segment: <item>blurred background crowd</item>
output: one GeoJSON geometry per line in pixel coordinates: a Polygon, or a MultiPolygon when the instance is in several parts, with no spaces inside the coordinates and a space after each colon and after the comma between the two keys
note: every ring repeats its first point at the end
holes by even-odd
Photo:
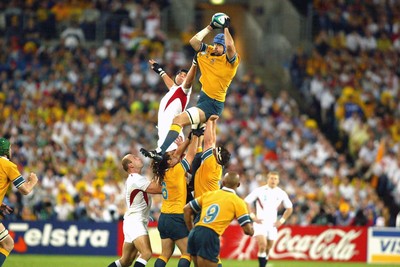
{"type": "MultiPolygon", "coordinates": [[[[13,159],[26,178],[30,171],[39,176],[39,184],[30,196],[22,196],[12,188],[3,202],[15,209],[14,214],[7,216],[6,220],[80,220],[106,222],[121,220],[125,210],[124,183],[126,176],[120,165],[120,159],[127,153],[137,153],[141,147],[155,147],[157,138],[156,124],[159,101],[167,90],[162,81],[149,67],[148,60],[152,58],[161,63],[171,76],[179,68],[190,66],[193,53],[187,42],[191,35],[206,25],[180,33],[179,38],[170,38],[170,33],[163,28],[164,19],[161,15],[169,7],[169,1],[43,0],[11,0],[0,2],[0,135],[12,139],[13,159]]],[[[288,69],[291,85],[271,91],[260,74],[244,66],[230,86],[223,115],[218,121],[218,143],[223,144],[232,154],[230,169],[239,172],[242,179],[238,194],[243,197],[260,185],[268,170],[279,170],[281,179],[281,186],[289,195],[294,205],[294,213],[286,223],[296,225],[340,225],[395,226],[400,204],[400,4],[396,1],[310,1],[313,11],[313,34],[311,47],[293,49],[288,69]]],[[[153,196],[152,218],[157,221],[161,202],[160,196],[153,196]]],[[[201,85],[196,81],[189,106],[195,104],[201,85]]],[[[151,179],[150,162],[146,159],[145,175],[151,179]]]]}

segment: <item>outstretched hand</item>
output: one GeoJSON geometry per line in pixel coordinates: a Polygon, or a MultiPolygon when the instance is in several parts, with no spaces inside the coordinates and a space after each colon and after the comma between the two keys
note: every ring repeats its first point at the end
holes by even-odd
{"type": "Polygon", "coordinates": [[[154,71],[161,76],[165,74],[165,71],[163,69],[155,60],[151,59],[150,58],[149,62],[151,65],[152,70],[154,71]]]}
{"type": "Polygon", "coordinates": [[[228,16],[226,16],[225,21],[224,25],[223,23],[223,28],[228,28],[230,25],[230,17],[228,16]]]}
{"type": "Polygon", "coordinates": [[[196,136],[200,137],[200,136],[204,135],[205,127],[205,123],[201,123],[203,124],[198,124],[196,128],[191,127],[193,128],[192,129],[191,133],[196,136]]]}
{"type": "Polygon", "coordinates": [[[7,215],[8,215],[14,212],[14,209],[7,205],[3,203],[0,206],[0,211],[4,216],[7,215]]]}

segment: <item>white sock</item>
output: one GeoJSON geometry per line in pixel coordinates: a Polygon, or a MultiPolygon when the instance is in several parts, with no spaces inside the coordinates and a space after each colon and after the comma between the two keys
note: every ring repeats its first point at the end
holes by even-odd
{"type": "Polygon", "coordinates": [[[136,262],[142,263],[144,265],[148,264],[147,263],[147,261],[139,257],[140,258],[137,258],[136,262]]]}
{"type": "Polygon", "coordinates": [[[258,253],[258,255],[256,255],[260,258],[267,258],[267,256],[266,252],[261,252],[263,253],[258,253]]]}

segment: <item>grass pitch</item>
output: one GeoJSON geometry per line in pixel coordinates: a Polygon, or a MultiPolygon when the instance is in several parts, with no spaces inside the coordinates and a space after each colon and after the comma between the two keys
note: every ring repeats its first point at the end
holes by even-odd
{"type": "MultiPolygon", "coordinates": [[[[94,256],[77,256],[73,255],[69,256],[39,255],[23,255],[11,254],[3,265],[5,267],[107,267],[111,262],[115,261],[118,257],[94,256]]],[[[400,266],[397,264],[377,264],[355,263],[346,263],[316,262],[294,261],[275,261],[271,260],[267,266],[270,267],[322,267],[320,266],[329,267],[359,267],[363,266],[380,267],[391,267],[400,266]]],[[[258,262],[253,260],[254,261],[223,260],[223,267],[258,267],[258,262]]],[[[177,266],[178,259],[174,258],[168,262],[167,267],[177,266]]],[[[151,267],[154,266],[155,258],[153,258],[148,262],[147,266],[151,267]]],[[[193,262],[191,266],[194,266],[193,262]]]]}

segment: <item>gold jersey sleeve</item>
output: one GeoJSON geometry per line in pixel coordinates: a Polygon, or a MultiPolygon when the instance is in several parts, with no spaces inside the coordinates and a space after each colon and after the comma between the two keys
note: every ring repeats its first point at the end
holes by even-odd
{"type": "Polygon", "coordinates": [[[222,176],[222,165],[218,164],[214,155],[213,154],[213,149],[211,148],[203,152],[202,158],[202,162],[196,173],[194,184],[194,197],[196,198],[202,195],[206,192],[218,190],[220,187],[219,182],[222,176]]]}
{"type": "Polygon", "coordinates": [[[219,56],[211,55],[213,47],[209,44],[204,52],[199,52],[197,58],[199,67],[201,72],[201,76],[199,80],[202,85],[202,89],[207,96],[213,99],[215,99],[221,102],[225,102],[225,100],[228,88],[237,72],[237,69],[240,63],[240,57],[237,53],[234,62],[230,63],[227,58],[226,54],[219,56]]]}
{"type": "Polygon", "coordinates": [[[163,196],[161,211],[162,213],[173,214],[183,214],[183,208],[186,203],[187,191],[186,182],[186,178],[185,176],[190,167],[187,161],[185,159],[173,167],[167,170],[162,185],[162,198],[163,196]]]}
{"type": "Polygon", "coordinates": [[[233,192],[222,189],[215,191],[206,193],[202,196],[194,200],[195,204],[191,207],[198,205],[201,210],[201,214],[200,219],[196,226],[202,226],[210,228],[214,230],[218,235],[222,235],[226,228],[228,227],[232,220],[236,218],[241,226],[247,223],[251,223],[248,213],[247,207],[243,199],[242,199],[233,192]]]}
{"type": "Polygon", "coordinates": [[[6,158],[2,157],[0,157],[0,202],[1,204],[7,191],[12,181],[17,188],[21,185],[21,184],[25,182],[25,181],[18,169],[16,164],[12,162],[6,158]]]}

